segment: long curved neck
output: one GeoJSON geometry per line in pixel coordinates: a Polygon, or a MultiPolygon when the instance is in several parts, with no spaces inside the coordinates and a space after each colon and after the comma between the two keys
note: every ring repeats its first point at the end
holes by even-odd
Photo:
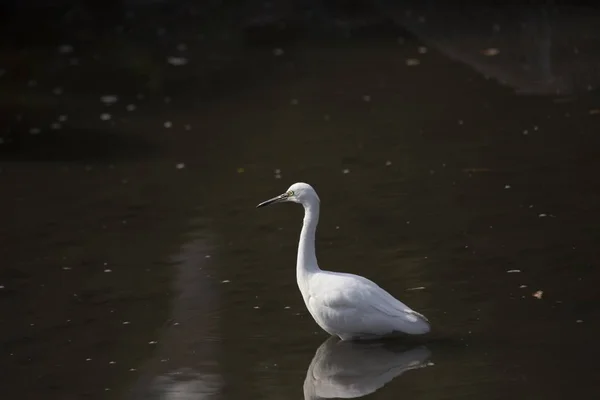
{"type": "Polygon", "coordinates": [[[317,261],[315,249],[315,236],[319,218],[319,200],[314,200],[303,205],[305,210],[304,218],[298,247],[297,262],[297,275],[298,283],[305,282],[309,275],[320,270],[317,261]]]}

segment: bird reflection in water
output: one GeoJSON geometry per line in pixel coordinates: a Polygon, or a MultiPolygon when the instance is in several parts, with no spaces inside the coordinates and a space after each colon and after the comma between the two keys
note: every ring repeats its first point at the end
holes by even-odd
{"type": "Polygon", "coordinates": [[[434,364],[428,361],[432,353],[424,346],[419,346],[401,349],[382,342],[359,342],[341,341],[335,337],[330,337],[317,350],[308,368],[304,384],[304,400],[326,398],[357,398],[373,393],[395,378],[409,370],[423,368],[434,364]]]}

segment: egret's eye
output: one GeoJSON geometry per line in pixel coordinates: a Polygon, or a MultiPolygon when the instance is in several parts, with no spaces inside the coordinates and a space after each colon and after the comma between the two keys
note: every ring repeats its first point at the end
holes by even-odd
{"type": "Polygon", "coordinates": [[[287,192],[288,197],[289,196],[293,196],[294,195],[294,191],[291,190],[287,192]]]}

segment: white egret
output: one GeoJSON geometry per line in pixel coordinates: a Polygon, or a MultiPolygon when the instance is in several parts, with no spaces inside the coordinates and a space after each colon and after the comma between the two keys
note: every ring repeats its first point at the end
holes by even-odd
{"type": "Polygon", "coordinates": [[[430,326],[427,318],[396,299],[386,291],[369,279],[353,274],[321,270],[318,265],[315,250],[315,235],[319,217],[320,200],[316,192],[308,183],[294,183],[285,193],[258,204],[257,208],[280,202],[293,202],[302,204],[305,212],[298,248],[296,271],[297,283],[308,311],[320,327],[331,335],[336,335],[343,340],[366,340],[401,334],[424,334],[430,332],[430,326]]]}

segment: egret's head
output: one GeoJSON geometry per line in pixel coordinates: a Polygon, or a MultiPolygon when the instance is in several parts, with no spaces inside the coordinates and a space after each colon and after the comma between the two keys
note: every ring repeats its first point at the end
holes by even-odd
{"type": "Polygon", "coordinates": [[[263,202],[257,205],[257,208],[280,202],[294,202],[302,204],[308,204],[316,201],[317,203],[321,201],[320,200],[316,192],[309,184],[299,182],[290,186],[286,192],[280,195],[263,202]]]}

